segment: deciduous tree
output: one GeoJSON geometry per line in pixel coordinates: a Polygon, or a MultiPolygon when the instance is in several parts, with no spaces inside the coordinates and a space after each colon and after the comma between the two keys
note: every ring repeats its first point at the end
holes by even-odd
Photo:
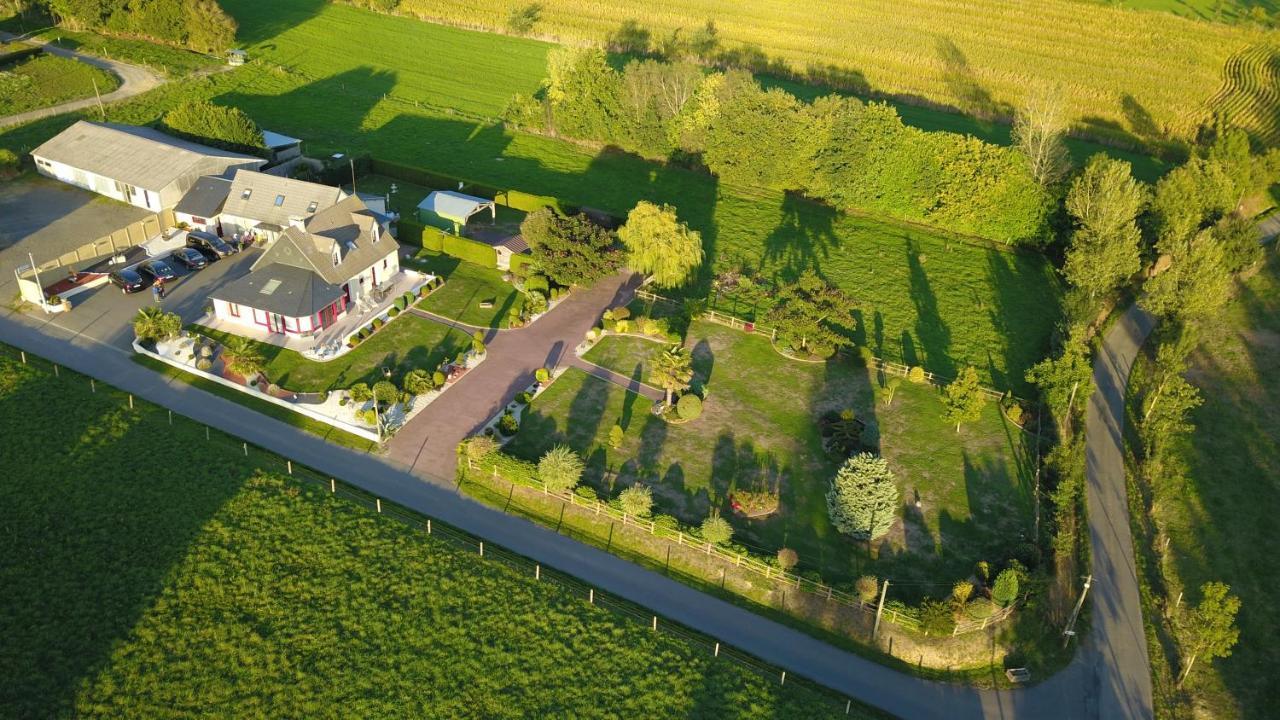
{"type": "Polygon", "coordinates": [[[1223,249],[1209,229],[1200,232],[1190,241],[1189,246],[1176,257],[1168,269],[1145,282],[1143,286],[1145,294],[1139,301],[1140,305],[1158,315],[1184,323],[1193,324],[1218,312],[1228,300],[1231,290],[1231,277],[1224,260],[1223,249]]]}
{"type": "Polygon", "coordinates": [[[163,121],[164,126],[175,134],[206,144],[238,151],[262,152],[264,147],[263,132],[250,117],[237,108],[219,106],[205,100],[193,100],[182,103],[165,114],[163,121]]]}
{"type": "Polygon", "coordinates": [[[566,217],[549,208],[544,208],[528,215],[521,225],[521,234],[529,244],[538,266],[553,280],[560,285],[589,285],[615,271],[621,265],[622,257],[616,246],[616,234],[594,223],[584,213],[566,217]]]}
{"type": "Polygon", "coordinates": [[[642,200],[629,212],[626,224],[618,231],[618,236],[628,250],[630,267],[640,272],[649,273],[652,281],[660,287],[672,288],[685,284],[702,264],[704,257],[701,235],[678,220],[675,209],[668,205],[658,205],[642,200]]]}
{"type": "Polygon", "coordinates": [[[1015,144],[1027,159],[1031,173],[1041,185],[1049,186],[1061,179],[1069,169],[1069,159],[1064,140],[1070,125],[1061,88],[1046,86],[1038,86],[1031,89],[1015,116],[1012,133],[1015,144]]]}
{"type": "Polygon", "coordinates": [[[838,531],[859,539],[874,539],[886,534],[896,519],[899,501],[899,491],[886,460],[870,453],[861,453],[850,458],[842,465],[832,482],[827,495],[828,510],[832,524],[838,531]]]}
{"type": "Polygon", "coordinates": [[[962,424],[975,421],[979,418],[986,403],[987,398],[980,384],[976,369],[971,366],[964,368],[956,379],[946,386],[943,394],[944,418],[955,425],[958,433],[962,424]]]}
{"type": "Polygon", "coordinates": [[[1146,203],[1148,194],[1145,188],[1132,177],[1129,164],[1100,154],[1093,157],[1072,184],[1066,200],[1066,206],[1076,223],[1064,268],[1067,280],[1093,297],[1107,293],[1140,269],[1140,232],[1136,220],[1146,203]]]}
{"type": "Polygon", "coordinates": [[[1220,582],[1208,582],[1201,586],[1202,599],[1197,606],[1182,613],[1177,624],[1179,637],[1183,650],[1184,662],[1182,674],[1178,682],[1179,686],[1185,681],[1198,658],[1202,657],[1209,658],[1229,656],[1239,637],[1239,631],[1234,622],[1241,605],[1239,598],[1230,594],[1230,587],[1220,582]]]}

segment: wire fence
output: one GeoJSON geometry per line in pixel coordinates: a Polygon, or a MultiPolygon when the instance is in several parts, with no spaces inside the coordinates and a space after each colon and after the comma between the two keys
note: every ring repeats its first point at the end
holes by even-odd
{"type": "MultiPolygon", "coordinates": [[[[54,362],[5,344],[0,344],[0,355],[50,373],[66,387],[79,387],[86,393],[113,399],[143,422],[171,428],[181,424],[203,430],[205,441],[223,447],[227,453],[242,456],[260,469],[288,476],[293,480],[326,490],[329,494],[400,522],[463,551],[473,552],[520,575],[555,584],[563,591],[589,603],[630,618],[654,631],[670,635],[749,671],[762,678],[810,695],[828,705],[835,714],[851,714],[854,701],[802,676],[789,673],[731,645],[660,616],[640,605],[603,591],[573,576],[482,539],[430,516],[422,514],[229,434],[138,398],[127,392],[61,366],[54,362]]],[[[860,706],[860,713],[867,714],[867,710],[860,706]]]]}

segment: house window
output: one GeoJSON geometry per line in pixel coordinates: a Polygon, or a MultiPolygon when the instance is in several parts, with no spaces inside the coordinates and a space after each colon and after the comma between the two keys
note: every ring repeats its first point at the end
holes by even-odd
{"type": "Polygon", "coordinates": [[[318,206],[318,201],[313,201],[308,205],[307,212],[309,213],[313,213],[317,210],[318,206]]]}
{"type": "Polygon", "coordinates": [[[283,205],[285,199],[285,195],[277,195],[275,202],[274,201],[275,206],[279,207],[283,205]]]}
{"type": "Polygon", "coordinates": [[[240,309],[238,304],[232,303],[228,303],[229,313],[234,317],[240,317],[240,309]]]}
{"type": "Polygon", "coordinates": [[[252,188],[246,188],[243,192],[241,196],[241,200],[248,200],[251,196],[252,192],[252,188]]]}
{"type": "Polygon", "coordinates": [[[200,217],[192,216],[192,224],[198,224],[202,225],[208,223],[207,219],[200,217]]]}
{"type": "Polygon", "coordinates": [[[382,266],[385,270],[387,268],[389,264],[389,260],[388,258],[384,258],[382,265],[382,266]]]}

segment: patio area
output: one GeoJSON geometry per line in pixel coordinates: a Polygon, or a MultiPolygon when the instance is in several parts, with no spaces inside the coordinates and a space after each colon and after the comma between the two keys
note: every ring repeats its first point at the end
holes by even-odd
{"type": "Polygon", "coordinates": [[[252,327],[218,318],[207,312],[196,324],[222,332],[236,334],[254,340],[301,353],[309,359],[322,362],[339,358],[351,349],[347,345],[347,339],[378,317],[389,323],[395,320],[388,312],[397,299],[406,293],[417,294],[421,288],[437,276],[402,268],[390,281],[355,303],[329,327],[317,334],[308,337],[270,332],[264,328],[252,327]]]}

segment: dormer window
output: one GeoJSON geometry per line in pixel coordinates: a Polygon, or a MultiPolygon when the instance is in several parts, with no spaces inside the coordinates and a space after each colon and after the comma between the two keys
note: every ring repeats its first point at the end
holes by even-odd
{"type": "Polygon", "coordinates": [[[285,199],[285,195],[277,195],[274,203],[277,208],[283,205],[285,199]]]}
{"type": "Polygon", "coordinates": [[[241,196],[241,200],[248,200],[252,193],[252,188],[246,188],[243,192],[241,196]]]}
{"type": "Polygon", "coordinates": [[[336,267],[340,265],[341,259],[341,253],[339,248],[335,245],[332,256],[333,266],[336,267]]]}
{"type": "Polygon", "coordinates": [[[318,206],[318,201],[313,201],[308,205],[307,212],[309,213],[313,213],[317,210],[318,206]]]}

